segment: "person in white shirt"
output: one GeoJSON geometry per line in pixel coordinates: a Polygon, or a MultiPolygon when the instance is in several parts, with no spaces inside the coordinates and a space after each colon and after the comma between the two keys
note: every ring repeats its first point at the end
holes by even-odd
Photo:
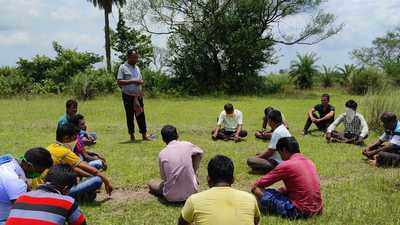
{"type": "Polygon", "coordinates": [[[213,129],[212,134],[212,139],[215,140],[221,139],[222,140],[233,140],[237,142],[242,138],[247,136],[247,131],[243,130],[242,125],[243,127],[243,116],[242,112],[234,108],[232,104],[228,103],[224,105],[224,110],[220,113],[217,124],[217,127],[213,129]]]}
{"type": "Polygon", "coordinates": [[[24,156],[17,160],[10,155],[4,155],[0,156],[0,225],[3,225],[7,219],[13,203],[20,195],[28,191],[27,178],[32,179],[38,177],[45,170],[52,166],[53,162],[51,155],[46,149],[42,148],[34,148],[27,151],[24,156]]]}
{"type": "Polygon", "coordinates": [[[277,110],[273,110],[273,111],[269,113],[269,118],[268,123],[270,127],[271,127],[273,131],[270,143],[268,147],[264,152],[253,157],[248,158],[247,163],[254,173],[260,173],[264,174],[267,173],[276,167],[280,163],[282,162],[282,158],[278,152],[276,146],[279,140],[284,137],[290,137],[292,136],[288,130],[283,123],[282,116],[281,112],[277,110]]]}
{"type": "Polygon", "coordinates": [[[358,145],[362,145],[364,141],[368,136],[368,132],[369,132],[367,123],[363,116],[360,113],[356,112],[358,104],[353,100],[348,100],[345,104],[346,112],[341,114],[327,129],[326,136],[328,142],[352,143],[358,145]],[[335,130],[339,124],[344,123],[344,132],[339,132],[335,130]]]}

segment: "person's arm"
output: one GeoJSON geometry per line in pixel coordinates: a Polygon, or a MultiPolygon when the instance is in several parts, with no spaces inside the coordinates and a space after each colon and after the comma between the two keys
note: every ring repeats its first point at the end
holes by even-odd
{"type": "Polygon", "coordinates": [[[198,168],[199,168],[202,157],[202,154],[201,153],[197,153],[197,154],[192,155],[192,161],[194,172],[197,173],[198,168]]]}
{"type": "Polygon", "coordinates": [[[243,113],[238,111],[237,120],[237,124],[235,136],[236,139],[240,138],[240,133],[242,129],[243,121],[243,113]]]}
{"type": "Polygon", "coordinates": [[[268,124],[268,121],[265,115],[263,118],[262,130],[263,128],[265,130],[266,129],[268,124]]]}
{"type": "Polygon", "coordinates": [[[144,83],[144,81],[142,80],[117,80],[117,84],[120,86],[126,86],[124,85],[134,84],[143,85],[144,83]]]}
{"type": "Polygon", "coordinates": [[[364,139],[367,135],[368,135],[369,131],[368,125],[365,119],[362,115],[360,115],[361,125],[362,128],[361,132],[360,137],[364,139]]]}
{"type": "Polygon", "coordinates": [[[274,154],[274,150],[270,148],[267,149],[262,153],[258,155],[256,156],[260,158],[267,159],[269,158],[274,154]]]}
{"type": "Polygon", "coordinates": [[[330,125],[327,129],[326,135],[326,139],[329,141],[331,140],[331,134],[336,128],[338,126],[342,123],[344,118],[344,114],[343,114],[340,116],[331,124],[330,125]]]}
{"type": "Polygon", "coordinates": [[[178,225],[187,225],[192,224],[194,217],[194,210],[192,202],[190,196],[186,201],[181,211],[181,214],[178,220],[178,225]]]}
{"type": "Polygon", "coordinates": [[[329,113],[322,118],[317,120],[318,121],[323,121],[328,120],[334,117],[334,111],[330,111],[329,113]]]}
{"type": "Polygon", "coordinates": [[[280,164],[271,171],[259,179],[253,184],[253,188],[259,187],[260,188],[264,188],[270,186],[275,183],[281,180],[287,175],[285,172],[285,168],[280,164]]]}
{"type": "Polygon", "coordinates": [[[258,216],[257,218],[255,215],[254,220],[254,225],[258,225],[260,221],[260,217],[258,216]]]}
{"type": "Polygon", "coordinates": [[[213,137],[217,137],[217,135],[219,131],[222,127],[222,125],[224,118],[223,112],[221,112],[218,118],[217,125],[215,129],[214,128],[214,132],[213,137]]]}
{"type": "Polygon", "coordinates": [[[85,162],[83,161],[77,165],[78,168],[83,170],[84,171],[94,176],[97,176],[101,178],[105,186],[106,191],[108,195],[111,195],[113,188],[110,182],[106,176],[99,172],[96,168],[92,167],[85,162]]]}
{"type": "Polygon", "coordinates": [[[314,116],[314,114],[315,110],[316,112],[315,107],[314,107],[309,110],[308,115],[312,122],[313,120],[313,123],[316,119],[314,116]]]}
{"type": "Polygon", "coordinates": [[[240,134],[242,127],[241,123],[240,125],[239,123],[236,129],[235,138],[240,138],[240,134]]]}
{"type": "Polygon", "coordinates": [[[160,159],[159,157],[159,165],[160,173],[160,177],[162,181],[166,181],[166,177],[164,169],[164,164],[160,159]]]}

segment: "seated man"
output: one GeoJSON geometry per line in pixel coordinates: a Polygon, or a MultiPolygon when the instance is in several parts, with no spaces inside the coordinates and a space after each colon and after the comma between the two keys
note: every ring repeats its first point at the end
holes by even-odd
{"type": "Polygon", "coordinates": [[[260,173],[264,174],[267,173],[277,166],[282,160],[280,156],[276,150],[276,145],[280,138],[285,137],[290,137],[291,135],[283,123],[281,114],[278,110],[274,110],[269,113],[269,117],[268,122],[273,131],[270,144],[265,152],[258,154],[254,157],[249,158],[247,161],[248,166],[251,168],[254,173],[260,173]]]}
{"type": "Polygon", "coordinates": [[[106,160],[100,155],[94,152],[91,152],[86,149],[86,145],[87,145],[89,139],[85,132],[86,128],[84,117],[80,114],[76,114],[71,120],[74,125],[79,127],[80,131],[77,137],[75,146],[73,150],[80,158],[82,160],[88,162],[89,165],[99,170],[106,170],[107,168],[106,160]]]}
{"type": "Polygon", "coordinates": [[[286,137],[279,140],[277,146],[279,153],[284,161],[274,169],[263,177],[258,180],[253,184],[252,191],[259,200],[262,207],[266,212],[279,214],[284,217],[293,219],[300,218],[307,218],[322,212],[323,206],[320,188],[320,180],[314,163],[303,156],[300,152],[298,143],[294,137],[286,137]],[[283,181],[285,187],[278,190],[265,188],[279,181],[283,181]]]}
{"type": "Polygon", "coordinates": [[[350,100],[345,103],[346,112],[341,114],[327,129],[326,138],[328,142],[332,142],[351,143],[358,145],[361,145],[368,136],[368,126],[364,118],[360,113],[356,112],[357,108],[357,104],[354,100],[350,100]],[[344,133],[339,132],[335,130],[337,126],[342,123],[344,123],[344,133]]]}
{"type": "Polygon", "coordinates": [[[29,150],[18,160],[14,158],[10,155],[4,155],[0,156],[0,224],[3,225],[6,221],[9,215],[12,205],[19,196],[29,190],[27,182],[27,178],[32,179],[38,176],[45,170],[51,167],[53,163],[50,153],[46,149],[42,148],[34,148],[29,150]]]}
{"type": "MultiPolygon", "coordinates": [[[[78,109],[78,103],[76,100],[72,99],[71,99],[66,102],[66,114],[59,118],[58,124],[57,127],[59,127],[67,123],[69,123],[73,122],[72,120],[77,113],[78,109]]],[[[95,144],[97,136],[95,132],[87,132],[86,129],[86,124],[85,127],[83,130],[84,133],[87,138],[88,139],[84,141],[88,142],[85,144],[95,144]]]]}
{"type": "Polygon", "coordinates": [[[383,112],[380,118],[383,123],[385,131],[379,139],[374,143],[370,145],[363,150],[363,155],[370,159],[373,164],[377,166],[390,167],[396,167],[400,166],[400,121],[397,120],[397,116],[391,112],[383,112]],[[386,142],[390,142],[386,145],[382,145],[386,142]]]}
{"type": "Polygon", "coordinates": [[[163,196],[168,202],[183,202],[192,194],[198,191],[199,186],[196,173],[200,163],[203,152],[203,150],[189,142],[183,141],[179,141],[177,131],[175,127],[170,125],[167,125],[162,128],[161,133],[163,140],[167,145],[159,154],[159,158],[160,174],[162,181],[150,181],[148,185],[150,192],[156,195],[163,196]]]}
{"type": "Polygon", "coordinates": [[[247,131],[243,130],[242,129],[243,121],[243,117],[242,112],[236,109],[234,109],[233,105],[229,103],[228,103],[224,105],[224,111],[221,112],[218,119],[217,126],[212,132],[212,139],[215,140],[220,139],[225,140],[229,140],[240,141],[241,139],[242,138],[247,136],[247,131]]]}
{"type": "Polygon", "coordinates": [[[73,198],[65,195],[69,192],[69,189],[77,183],[77,176],[73,171],[72,167],[66,164],[60,164],[52,167],[47,174],[45,179],[46,183],[38,187],[38,189],[21,195],[16,201],[11,211],[8,219],[5,225],[38,224],[43,224],[62,225],[66,224],[75,225],[81,225],[86,224],[85,218],[79,209],[78,204],[73,198]]]}
{"type": "Polygon", "coordinates": [[[330,124],[334,121],[335,109],[332,105],[329,104],[329,102],[330,98],[328,94],[323,94],[321,98],[321,104],[316,105],[309,111],[307,116],[308,116],[306,123],[303,130],[303,135],[307,135],[308,134],[308,130],[312,124],[313,123],[317,126],[320,131],[326,132],[327,129],[330,124]],[[318,115],[315,113],[318,112],[318,115]]]}
{"type": "MultiPolygon", "coordinates": [[[[83,161],[72,151],[72,147],[76,141],[77,133],[79,132],[79,128],[72,123],[68,123],[58,128],[57,127],[56,143],[49,145],[47,148],[51,155],[55,165],[62,164],[67,164],[73,167],[74,171],[81,177],[88,177],[80,181],[77,185],[72,187],[68,195],[72,197],[77,198],[84,201],[93,201],[96,197],[96,191],[101,188],[102,183],[104,183],[107,194],[111,195],[113,188],[110,182],[105,175],[101,173],[95,168],[89,165],[84,161],[83,161]]],[[[42,174],[41,179],[37,179],[35,183],[36,186],[44,183],[43,178],[46,174],[46,172],[42,174]]]]}
{"type": "MultiPolygon", "coordinates": [[[[268,125],[268,123],[269,113],[273,111],[274,109],[275,108],[268,106],[270,107],[265,108],[264,111],[264,115],[263,119],[262,130],[256,132],[255,134],[256,138],[257,138],[265,140],[270,140],[272,135],[273,130],[268,131],[266,129],[268,125]]],[[[283,122],[286,128],[288,129],[288,124],[282,113],[282,116],[283,122]]]]}
{"type": "Polygon", "coordinates": [[[227,156],[217,155],[210,160],[208,164],[208,184],[211,189],[198,193],[194,194],[188,198],[181,212],[181,215],[178,222],[179,225],[187,225],[191,224],[198,225],[241,225],[258,224],[260,220],[260,213],[256,199],[249,193],[231,188],[234,181],[234,167],[233,163],[227,156]]]}

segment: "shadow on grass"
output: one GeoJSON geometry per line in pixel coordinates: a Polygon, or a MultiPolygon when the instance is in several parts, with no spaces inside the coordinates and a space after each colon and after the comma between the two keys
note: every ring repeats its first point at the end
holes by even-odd
{"type": "Polygon", "coordinates": [[[80,205],[90,207],[100,207],[105,203],[111,200],[111,198],[107,198],[100,200],[96,200],[92,202],[89,202],[85,201],[79,202],[80,205]]]}
{"type": "Polygon", "coordinates": [[[158,201],[162,204],[168,207],[182,208],[183,207],[185,202],[171,202],[167,201],[164,197],[160,196],[156,196],[158,201]]]}
{"type": "Polygon", "coordinates": [[[129,140],[125,141],[119,142],[119,144],[130,144],[141,143],[142,141],[143,140],[138,140],[130,141],[132,140],[129,140]]]}

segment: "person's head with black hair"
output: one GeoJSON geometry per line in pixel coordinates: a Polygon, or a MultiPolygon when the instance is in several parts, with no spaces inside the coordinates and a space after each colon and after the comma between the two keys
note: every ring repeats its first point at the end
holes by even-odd
{"type": "Polygon", "coordinates": [[[177,131],[175,127],[171,125],[166,125],[162,127],[161,134],[163,141],[167,144],[168,144],[172,141],[177,140],[179,136],[178,135],[177,131]]]}
{"type": "Polygon", "coordinates": [[[277,148],[277,150],[281,156],[282,159],[284,160],[288,160],[293,154],[300,153],[299,145],[297,141],[294,137],[284,137],[279,139],[276,146],[277,148]]]}
{"type": "Polygon", "coordinates": [[[325,95],[324,93],[321,97],[321,103],[322,105],[327,106],[329,103],[330,99],[330,95],[325,93],[325,95]]]}
{"type": "Polygon", "coordinates": [[[139,60],[139,55],[137,51],[138,50],[133,49],[129,49],[127,52],[127,60],[128,64],[133,65],[133,66],[136,65],[139,60]]]}
{"type": "Polygon", "coordinates": [[[46,149],[41,147],[37,147],[28,150],[25,153],[20,159],[20,163],[21,167],[24,171],[27,178],[34,178],[39,177],[41,173],[45,170],[49,168],[53,165],[53,161],[50,152],[46,149]]]}
{"type": "Polygon", "coordinates": [[[224,105],[224,110],[226,113],[226,115],[233,115],[234,111],[234,108],[232,104],[230,103],[228,103],[224,105]]]}
{"type": "Polygon", "coordinates": [[[271,111],[272,112],[274,109],[273,107],[269,106],[264,109],[264,115],[266,119],[271,111]]]}
{"type": "Polygon", "coordinates": [[[76,137],[80,130],[78,126],[76,124],[72,123],[67,123],[60,126],[58,126],[56,132],[56,140],[59,142],[64,143],[68,143],[76,141],[76,137]]]}
{"type": "Polygon", "coordinates": [[[396,127],[397,123],[397,115],[392,112],[383,112],[380,117],[381,122],[382,121],[385,131],[385,132],[390,133],[394,131],[396,127]]]}
{"type": "Polygon", "coordinates": [[[345,104],[345,107],[349,108],[355,111],[357,110],[358,104],[353,100],[352,99],[348,100],[345,104]]]}
{"type": "Polygon", "coordinates": [[[58,164],[50,168],[45,178],[46,185],[48,185],[54,188],[55,188],[63,194],[65,195],[69,193],[70,189],[75,185],[77,184],[77,175],[73,170],[73,169],[70,165],[66,164],[58,164]]]}
{"type": "Polygon", "coordinates": [[[268,115],[268,123],[270,127],[274,130],[276,127],[280,126],[283,122],[281,112],[277,110],[272,110],[268,115]]]}
{"type": "Polygon", "coordinates": [[[66,106],[66,111],[67,115],[71,117],[75,115],[77,113],[78,109],[78,103],[77,101],[73,99],[69,99],[68,101],[67,99],[66,106]]]}
{"type": "Polygon", "coordinates": [[[209,187],[220,186],[230,186],[233,184],[234,180],[234,165],[231,159],[223,155],[216,155],[209,161],[208,166],[208,183],[209,187]]]}
{"type": "Polygon", "coordinates": [[[82,130],[86,131],[87,128],[84,117],[82,114],[76,114],[73,118],[72,116],[71,123],[72,123],[76,126],[78,126],[80,130],[82,130]]]}

